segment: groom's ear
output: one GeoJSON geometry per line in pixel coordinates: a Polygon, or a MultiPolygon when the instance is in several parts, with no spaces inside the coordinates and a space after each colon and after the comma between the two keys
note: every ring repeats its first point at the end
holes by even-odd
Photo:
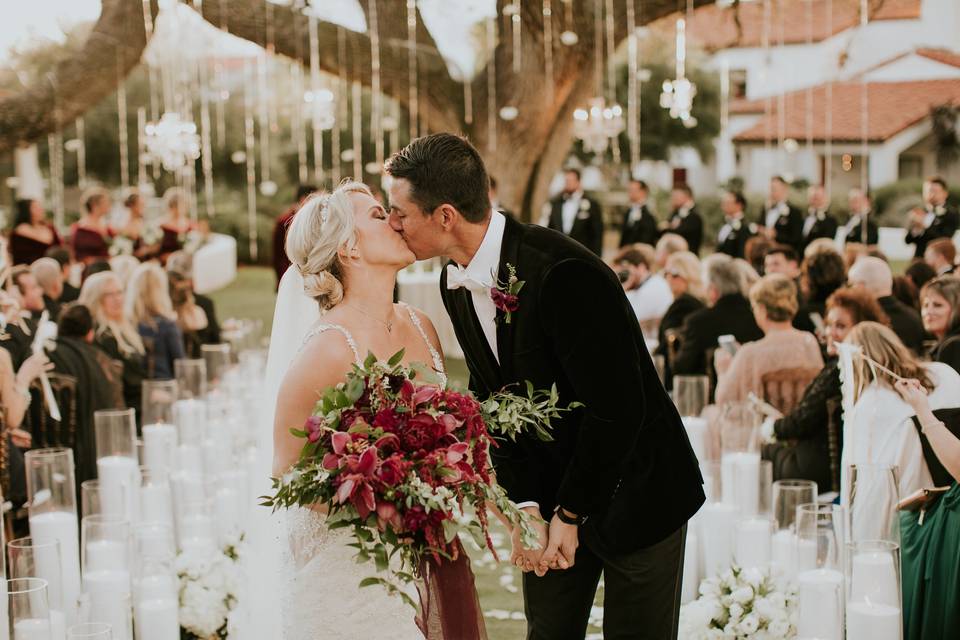
{"type": "Polygon", "coordinates": [[[442,204],[435,210],[435,214],[442,228],[446,231],[451,231],[459,221],[462,216],[456,208],[449,204],[442,204]]]}

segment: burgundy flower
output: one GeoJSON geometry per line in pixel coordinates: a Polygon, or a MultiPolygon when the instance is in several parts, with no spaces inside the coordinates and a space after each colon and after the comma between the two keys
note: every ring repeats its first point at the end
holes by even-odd
{"type": "Polygon", "coordinates": [[[401,417],[393,408],[385,408],[377,412],[372,423],[374,427],[380,428],[387,432],[396,433],[401,422],[401,417]]]}
{"type": "Polygon", "coordinates": [[[376,508],[377,515],[380,526],[385,528],[388,523],[395,531],[401,528],[403,523],[402,518],[395,504],[391,502],[383,501],[378,501],[376,508]]]}
{"type": "Polygon", "coordinates": [[[432,385],[421,385],[416,390],[413,396],[413,402],[414,406],[419,406],[430,402],[439,392],[439,388],[432,385]]]}
{"type": "Polygon", "coordinates": [[[405,461],[398,455],[393,455],[382,462],[378,469],[377,475],[379,480],[386,486],[393,487],[401,483],[406,476],[409,469],[412,465],[409,461],[405,461]]]}
{"type": "Polygon", "coordinates": [[[374,478],[374,471],[377,465],[377,448],[369,447],[359,456],[348,456],[342,459],[345,464],[345,473],[338,477],[340,484],[333,501],[338,504],[343,504],[348,501],[355,507],[361,519],[365,519],[376,507],[374,491],[371,482],[374,478]]]}
{"type": "Polygon", "coordinates": [[[496,288],[492,288],[490,292],[490,296],[496,307],[499,310],[506,313],[511,313],[517,311],[519,307],[519,301],[518,296],[504,292],[496,288]]]}

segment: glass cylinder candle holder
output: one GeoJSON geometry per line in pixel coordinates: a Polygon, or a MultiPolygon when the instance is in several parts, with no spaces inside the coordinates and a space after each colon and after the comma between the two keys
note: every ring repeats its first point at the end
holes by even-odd
{"type": "Polygon", "coordinates": [[[72,610],[74,603],[65,602],[64,597],[63,568],[59,543],[56,539],[43,543],[35,542],[30,536],[13,540],[6,544],[10,561],[8,574],[10,578],[39,578],[47,582],[47,592],[51,629],[54,640],[63,638],[65,634],[67,610],[72,610]]]}
{"type": "Polygon", "coordinates": [[[114,592],[107,590],[99,590],[86,593],[89,606],[86,622],[105,624],[110,627],[112,640],[133,640],[132,598],[129,592],[114,592]]]}
{"type": "Polygon", "coordinates": [[[678,375],[673,377],[673,391],[675,403],[679,413],[683,417],[699,417],[705,407],[709,402],[709,378],[705,375],[678,375]]]}
{"type": "Polygon", "coordinates": [[[772,514],[775,521],[777,530],[793,529],[796,518],[796,510],[798,505],[814,503],[817,501],[818,491],[816,482],[808,480],[783,479],[772,483],[772,514]]]}
{"type": "Polygon", "coordinates": [[[796,552],[796,564],[799,572],[825,568],[842,572],[844,565],[844,553],[847,540],[846,527],[847,516],[844,507],[830,503],[824,504],[813,503],[798,506],[796,520],[797,539],[796,552]]]}
{"type": "Polygon", "coordinates": [[[172,557],[160,557],[148,555],[139,559],[137,575],[134,584],[134,618],[138,640],[176,640],[179,636],[179,620],[178,585],[172,557]]]}
{"type": "Polygon", "coordinates": [[[51,622],[46,580],[34,577],[8,579],[6,582],[9,622],[9,636],[15,640],[54,640],[51,622]]]}
{"type": "Polygon", "coordinates": [[[843,503],[847,506],[849,517],[849,533],[851,542],[877,540],[889,541],[900,545],[899,515],[896,507],[900,500],[899,489],[899,474],[896,467],[877,465],[856,465],[850,465],[847,476],[847,489],[843,503]]]}
{"type": "Polygon", "coordinates": [[[751,403],[726,403],[722,408],[720,422],[721,468],[724,502],[735,505],[745,513],[756,513],[759,507],[759,479],[761,456],[760,458],[759,416],[751,403]]]}
{"type": "Polygon", "coordinates": [[[700,530],[704,532],[701,541],[704,559],[703,568],[703,578],[709,578],[714,577],[730,568],[734,561],[736,526],[738,515],[735,505],[720,502],[714,502],[704,506],[697,514],[700,530]]]}
{"type": "Polygon", "coordinates": [[[30,535],[34,544],[58,543],[63,575],[61,600],[64,604],[67,624],[74,622],[81,589],[81,580],[78,521],[76,499],[74,462],[72,450],[64,448],[33,449],[25,453],[24,460],[26,471],[30,535]]]}
{"type": "MultiPolygon", "coordinates": [[[[81,543],[84,593],[91,599],[98,596],[107,597],[118,594],[129,594],[131,561],[130,544],[130,527],[128,521],[114,517],[99,515],[92,515],[83,518],[81,525],[81,543]]],[[[110,620],[89,620],[93,621],[110,622],[110,620]]]]}
{"type": "Polygon", "coordinates": [[[207,394],[207,368],[205,359],[177,359],[174,363],[175,378],[177,383],[179,399],[202,399],[207,394]]]}
{"type": "Polygon", "coordinates": [[[899,545],[889,541],[853,541],[847,546],[846,563],[847,592],[846,597],[846,640],[902,640],[901,574],[899,545]]]}
{"type": "Polygon", "coordinates": [[[818,640],[843,640],[844,580],[843,572],[830,568],[821,568],[801,572],[797,578],[798,590],[797,638],[814,638],[818,640]]]}
{"type": "Polygon", "coordinates": [[[201,346],[201,350],[202,356],[206,364],[207,379],[208,385],[213,387],[217,386],[225,373],[229,370],[233,363],[230,344],[224,343],[219,344],[209,344],[201,346]]]}
{"type": "Polygon", "coordinates": [[[203,555],[215,552],[217,548],[217,524],[214,516],[215,512],[212,499],[208,499],[202,488],[200,493],[185,494],[182,500],[178,500],[176,529],[178,537],[178,548],[182,551],[203,555]]]}
{"type": "Polygon", "coordinates": [[[67,640],[113,640],[112,629],[112,625],[105,623],[83,623],[73,626],[68,629],[66,634],[67,640]]]}
{"type": "Polygon", "coordinates": [[[136,430],[133,409],[121,410],[98,411],[94,413],[96,437],[98,478],[100,482],[100,496],[103,513],[123,513],[129,521],[137,519],[138,505],[139,467],[136,448],[136,430]]]}
{"type": "Polygon", "coordinates": [[[81,517],[92,515],[103,515],[123,519],[127,518],[126,507],[129,501],[126,495],[129,488],[125,485],[107,489],[107,496],[105,501],[101,485],[101,480],[93,479],[81,482],[81,517]]]}
{"type": "Polygon", "coordinates": [[[174,413],[174,409],[177,398],[177,382],[173,380],[157,381],[149,380],[143,382],[142,393],[142,417],[143,465],[147,467],[168,470],[172,468],[177,444],[177,431],[174,413]]]}
{"type": "Polygon", "coordinates": [[[169,524],[155,522],[138,524],[133,527],[133,546],[135,562],[139,562],[142,558],[168,558],[172,561],[176,556],[177,547],[174,526],[169,524]]]}
{"type": "Polygon", "coordinates": [[[168,473],[164,470],[152,468],[143,468],[140,473],[141,483],[139,487],[139,501],[140,505],[139,522],[146,523],[161,523],[173,526],[174,521],[173,512],[173,495],[168,473]]]}
{"type": "Polygon", "coordinates": [[[723,496],[723,488],[722,484],[723,476],[720,462],[714,461],[705,462],[701,461],[700,468],[704,483],[704,492],[708,503],[715,503],[722,502],[723,496]]]}
{"type": "Polygon", "coordinates": [[[770,564],[773,523],[769,517],[757,515],[743,517],[737,521],[735,532],[735,563],[742,568],[754,568],[765,570],[770,564]]]}

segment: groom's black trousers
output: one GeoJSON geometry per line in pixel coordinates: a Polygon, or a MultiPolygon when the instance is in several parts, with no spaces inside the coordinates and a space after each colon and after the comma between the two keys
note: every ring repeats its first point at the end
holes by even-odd
{"type": "Polygon", "coordinates": [[[523,574],[525,610],[528,625],[527,640],[584,640],[601,573],[604,577],[603,614],[603,640],[675,640],[677,635],[686,530],[686,524],[661,542],[631,553],[613,554],[604,551],[591,527],[581,529],[574,567],[566,570],[552,571],[539,578],[532,572],[523,574]]]}

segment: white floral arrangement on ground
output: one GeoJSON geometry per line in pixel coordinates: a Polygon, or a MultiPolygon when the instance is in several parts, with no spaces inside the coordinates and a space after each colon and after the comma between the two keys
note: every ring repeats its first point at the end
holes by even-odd
{"type": "Polygon", "coordinates": [[[185,640],[225,640],[230,637],[231,615],[238,601],[241,583],[240,554],[240,540],[228,544],[218,553],[182,552],[177,556],[176,569],[179,581],[179,618],[181,629],[181,638],[185,640]]]}
{"type": "Polygon", "coordinates": [[[680,607],[679,637],[689,640],[783,640],[796,636],[797,608],[796,587],[779,585],[768,572],[755,569],[743,569],[735,566],[716,577],[705,579],[699,587],[700,598],[680,607]]]}

